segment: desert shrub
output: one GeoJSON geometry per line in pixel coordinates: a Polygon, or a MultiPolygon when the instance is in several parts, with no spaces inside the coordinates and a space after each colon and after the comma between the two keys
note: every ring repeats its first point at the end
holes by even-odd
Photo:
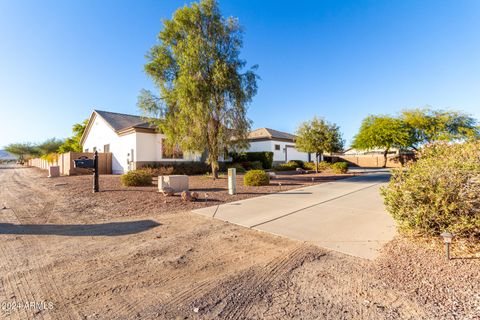
{"type": "Polygon", "coordinates": [[[234,153],[229,153],[230,157],[231,157],[233,162],[243,163],[244,162],[249,162],[260,161],[262,165],[262,168],[267,169],[268,169],[272,168],[273,158],[273,152],[248,152],[236,153],[232,152],[234,153]]]}
{"type": "Polygon", "coordinates": [[[319,170],[322,171],[328,170],[332,168],[332,164],[328,162],[324,161],[320,161],[319,164],[319,170]]]}
{"type": "Polygon", "coordinates": [[[249,170],[261,170],[263,169],[262,162],[258,161],[245,161],[247,162],[242,162],[241,164],[244,169],[248,171],[249,170]]]}
{"type": "Polygon", "coordinates": [[[304,168],[304,161],[300,160],[290,160],[289,163],[295,163],[298,169],[299,168],[304,168]]]}
{"type": "MultiPolygon", "coordinates": [[[[331,164],[327,162],[323,161],[320,161],[319,164],[319,171],[323,171],[327,170],[331,168],[331,164]]],[[[316,163],[314,162],[305,162],[304,165],[304,169],[309,170],[316,170],[316,163]]]]}
{"type": "Polygon", "coordinates": [[[245,169],[241,164],[238,163],[235,163],[228,165],[227,168],[235,168],[237,173],[245,173],[246,170],[245,169]]]}
{"type": "Polygon", "coordinates": [[[304,169],[309,170],[316,170],[316,166],[315,162],[305,162],[304,165],[304,169]]]}
{"type": "Polygon", "coordinates": [[[381,190],[387,209],[398,223],[401,230],[408,231],[424,235],[437,235],[446,230],[460,236],[480,237],[480,141],[448,145],[444,143],[432,144],[421,149],[418,161],[408,164],[406,168],[394,170],[389,185],[381,190]]]}
{"type": "Polygon", "coordinates": [[[55,153],[50,153],[40,156],[41,159],[45,160],[50,164],[56,163],[57,162],[59,158],[59,154],[55,153]]]}
{"type": "Polygon", "coordinates": [[[297,169],[298,168],[304,168],[303,165],[304,164],[302,161],[298,160],[292,160],[286,163],[276,165],[273,169],[276,171],[293,171],[297,169]],[[302,166],[300,165],[299,164],[300,161],[302,164],[302,166]]]}
{"type": "MultiPolygon", "coordinates": [[[[156,163],[150,164],[140,169],[150,168],[146,170],[149,170],[156,175],[184,174],[185,175],[197,175],[204,174],[211,171],[211,167],[207,163],[199,161],[200,162],[190,161],[174,162],[156,163]]],[[[219,166],[219,171],[226,171],[226,163],[220,161],[219,166]]]]}
{"type": "Polygon", "coordinates": [[[288,163],[278,164],[274,166],[273,170],[276,171],[293,171],[297,169],[295,168],[299,168],[298,167],[296,163],[290,163],[290,162],[288,163]]]}
{"type": "Polygon", "coordinates": [[[140,170],[151,175],[152,177],[166,175],[172,175],[174,172],[174,167],[170,166],[162,166],[154,167],[149,166],[138,169],[140,170]]]}
{"type": "Polygon", "coordinates": [[[152,184],[152,175],[142,170],[133,170],[121,176],[121,181],[124,186],[148,186],[152,184]]]}
{"type": "Polygon", "coordinates": [[[332,170],[333,168],[334,173],[338,174],[347,173],[348,171],[348,163],[346,162],[337,162],[331,165],[332,170]]]}
{"type": "Polygon", "coordinates": [[[270,180],[269,176],[265,171],[261,170],[250,170],[245,174],[244,179],[244,184],[247,186],[262,186],[269,185],[270,180]]]}

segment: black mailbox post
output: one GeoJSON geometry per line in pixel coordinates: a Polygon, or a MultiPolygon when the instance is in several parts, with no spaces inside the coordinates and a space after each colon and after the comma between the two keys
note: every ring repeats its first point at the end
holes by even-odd
{"type": "Polygon", "coordinates": [[[93,191],[94,193],[99,191],[99,184],[98,163],[98,153],[96,150],[94,153],[94,159],[90,159],[83,157],[74,161],[74,166],[75,168],[79,168],[92,169],[93,171],[93,191]]]}

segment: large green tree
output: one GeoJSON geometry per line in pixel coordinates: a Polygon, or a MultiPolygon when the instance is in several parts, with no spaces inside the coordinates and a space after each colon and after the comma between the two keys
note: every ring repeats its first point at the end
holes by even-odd
{"type": "Polygon", "coordinates": [[[330,123],[322,119],[315,117],[311,121],[303,122],[297,130],[295,143],[298,150],[309,153],[315,153],[316,165],[316,172],[318,172],[318,161],[324,152],[337,152],[342,150],[344,144],[339,127],[335,124],[330,123]]]}
{"type": "Polygon", "coordinates": [[[5,150],[10,153],[18,156],[20,161],[22,162],[26,159],[30,157],[35,157],[40,155],[40,153],[38,149],[34,144],[30,143],[12,143],[5,147],[5,150]]]}
{"type": "Polygon", "coordinates": [[[384,150],[384,162],[383,167],[386,167],[387,161],[387,155],[391,148],[404,148],[410,146],[412,143],[412,132],[410,127],[408,126],[400,119],[388,116],[377,116],[371,115],[364,119],[358,133],[353,140],[352,147],[357,149],[366,150],[376,149],[376,148],[384,150]]]}
{"type": "Polygon", "coordinates": [[[411,147],[415,149],[427,143],[438,141],[462,141],[480,137],[480,129],[476,119],[467,114],[457,111],[433,110],[429,108],[418,108],[405,110],[401,112],[399,117],[411,130],[412,134],[411,147]]]}
{"type": "Polygon", "coordinates": [[[82,151],[82,147],[80,143],[81,138],[83,134],[88,123],[89,119],[87,119],[83,121],[84,122],[74,124],[72,127],[72,131],[73,135],[65,140],[63,144],[58,148],[58,152],[60,153],[73,152],[80,152],[82,151]]]}
{"type": "Polygon", "coordinates": [[[59,148],[64,142],[64,140],[55,138],[50,138],[52,139],[48,139],[43,142],[36,145],[36,149],[37,149],[40,156],[46,156],[53,153],[57,153],[59,148]]]}
{"type": "Polygon", "coordinates": [[[247,137],[251,121],[246,117],[247,106],[257,91],[257,76],[254,71],[255,67],[245,70],[246,62],[239,57],[242,41],[242,31],[237,19],[231,17],[227,18],[222,17],[217,2],[213,0],[204,0],[176,10],[171,20],[165,20],[163,29],[158,36],[159,44],[152,47],[147,57],[148,61],[144,70],[154,81],[159,90],[159,97],[144,89],[139,96],[138,106],[147,118],[158,117],[156,123],[161,131],[165,134],[169,143],[179,145],[184,151],[198,153],[208,152],[207,162],[211,164],[213,178],[218,177],[218,158],[228,148],[235,144],[239,147],[247,146],[247,137]]]}

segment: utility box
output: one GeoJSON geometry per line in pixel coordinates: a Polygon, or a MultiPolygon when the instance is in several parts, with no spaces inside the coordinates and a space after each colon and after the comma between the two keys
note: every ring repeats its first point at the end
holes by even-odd
{"type": "Polygon", "coordinates": [[[49,178],[58,177],[60,176],[60,167],[58,166],[49,166],[49,174],[48,176],[49,178]]]}
{"type": "Polygon", "coordinates": [[[188,176],[186,175],[169,175],[165,176],[159,176],[158,179],[158,189],[161,193],[165,187],[171,188],[175,193],[181,192],[190,190],[189,189],[189,183],[188,176]]]}
{"type": "Polygon", "coordinates": [[[231,195],[235,195],[236,193],[236,169],[234,168],[229,168],[228,171],[228,193],[231,195]]]}

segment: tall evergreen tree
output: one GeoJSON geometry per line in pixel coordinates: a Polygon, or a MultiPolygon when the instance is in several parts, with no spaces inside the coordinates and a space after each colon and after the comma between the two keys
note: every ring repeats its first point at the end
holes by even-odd
{"type": "Polygon", "coordinates": [[[163,29],[158,36],[159,44],[152,47],[147,57],[148,61],[144,69],[159,89],[159,96],[155,96],[152,92],[143,90],[139,96],[138,106],[147,118],[155,117],[158,128],[166,135],[168,143],[178,145],[185,151],[197,153],[208,151],[207,161],[211,166],[213,177],[218,178],[218,159],[233,143],[242,148],[247,146],[247,136],[251,123],[246,114],[248,104],[257,91],[257,76],[254,71],[255,67],[245,71],[246,62],[239,57],[242,41],[242,31],[237,19],[222,17],[216,0],[203,0],[197,3],[178,9],[171,20],[165,20],[163,29]]]}

